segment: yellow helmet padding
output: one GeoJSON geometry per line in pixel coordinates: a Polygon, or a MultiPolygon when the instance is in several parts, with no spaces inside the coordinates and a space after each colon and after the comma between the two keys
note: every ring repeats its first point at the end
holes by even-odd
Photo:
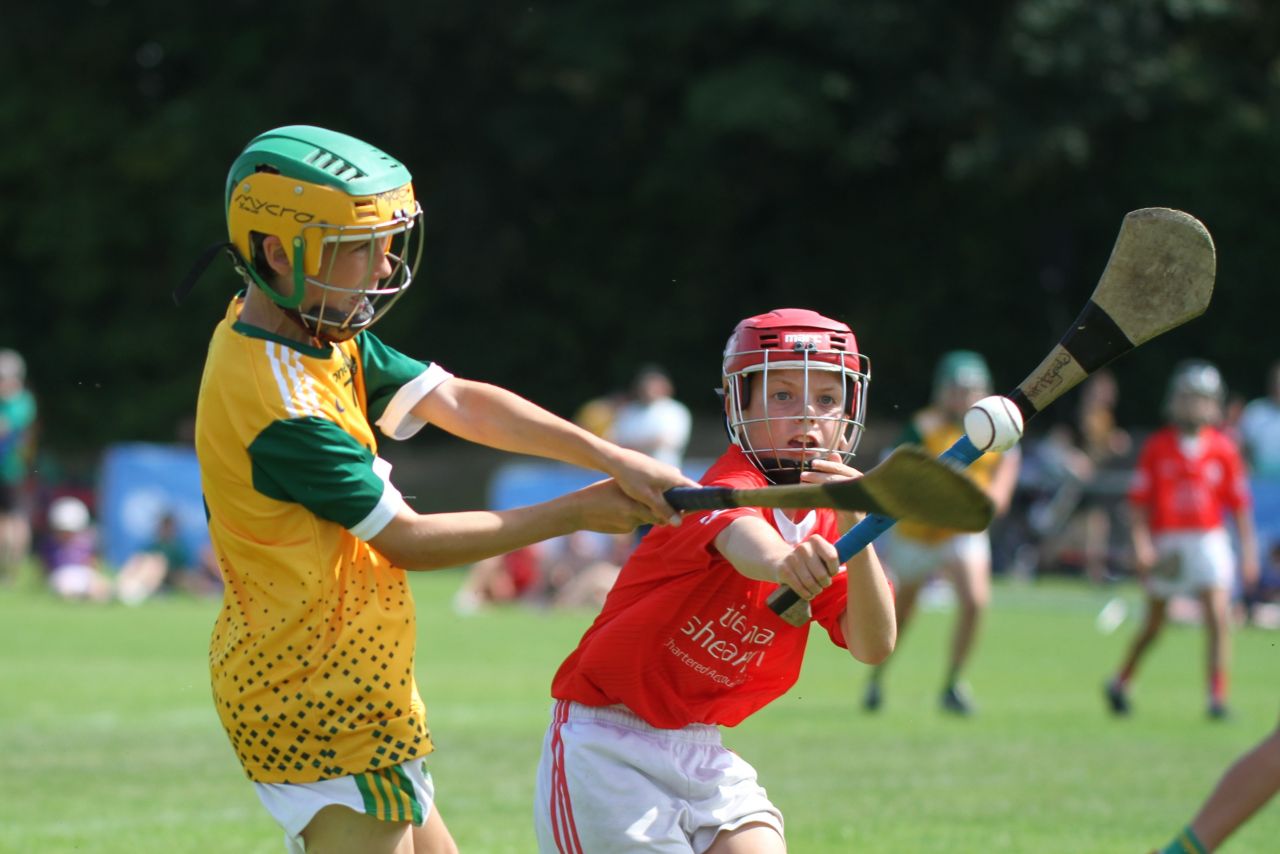
{"type": "Polygon", "coordinates": [[[228,207],[228,228],[231,241],[245,260],[252,260],[252,232],[274,235],[282,241],[295,262],[299,251],[303,254],[305,274],[313,276],[319,274],[323,243],[394,235],[403,231],[419,210],[411,182],[373,195],[351,195],[336,189],[268,172],[256,172],[239,181],[231,192],[228,207]]]}

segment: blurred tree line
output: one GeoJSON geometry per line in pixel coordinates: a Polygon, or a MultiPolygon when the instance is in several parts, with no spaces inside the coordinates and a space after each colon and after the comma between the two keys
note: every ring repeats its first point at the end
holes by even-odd
{"type": "Polygon", "coordinates": [[[872,419],[897,419],[927,399],[934,360],[945,348],[970,347],[988,355],[1002,390],[1019,381],[1058,337],[1095,285],[1125,211],[1155,205],[1184,208],[1206,221],[1219,246],[1218,290],[1209,314],[1119,362],[1124,419],[1154,424],[1171,360],[1192,354],[1216,360],[1240,394],[1261,394],[1266,365],[1278,356],[1268,214],[1280,183],[1280,7],[1257,0],[1010,0],[976,4],[923,0],[760,0],[524,3],[172,2],[66,1],[10,5],[0,37],[0,244],[7,309],[0,318],[0,343],[23,351],[43,409],[45,443],[84,449],[124,439],[170,439],[193,408],[206,342],[238,281],[221,262],[179,308],[169,295],[202,248],[225,235],[222,195],[227,167],[249,138],[270,126],[309,122],[356,134],[408,164],[427,212],[427,247],[421,278],[377,330],[392,345],[469,377],[502,383],[565,415],[587,398],[625,385],[641,362],[663,363],[695,413],[714,413],[720,348],[736,320],[786,304],[815,308],[849,321],[873,364],[872,419]]]}

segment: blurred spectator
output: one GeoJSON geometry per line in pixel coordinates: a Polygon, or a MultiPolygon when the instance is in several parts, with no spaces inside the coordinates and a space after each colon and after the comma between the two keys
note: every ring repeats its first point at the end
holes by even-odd
{"type": "Polygon", "coordinates": [[[1038,474],[1038,495],[1028,512],[1029,532],[1014,562],[1013,573],[1024,577],[1039,573],[1051,561],[1063,557],[1073,539],[1079,543],[1079,559],[1087,578],[1096,583],[1113,578],[1111,546],[1112,520],[1127,489],[1129,473],[1127,460],[1132,448],[1132,437],[1115,422],[1115,409],[1118,402],[1118,385],[1112,372],[1103,370],[1090,377],[1082,386],[1074,425],[1058,424],[1028,450],[1028,471],[1038,474]]]}
{"type": "Polygon", "coordinates": [[[523,604],[541,607],[600,608],[622,565],[635,542],[631,533],[614,535],[588,531],[578,531],[472,564],[453,601],[454,612],[467,615],[497,604],[523,604]]]}
{"type": "Polygon", "coordinates": [[[535,543],[507,553],[483,559],[472,564],[462,585],[453,598],[453,608],[457,614],[469,615],[495,604],[526,602],[536,602],[542,585],[541,553],[544,548],[543,543],[535,543]]]}
{"type": "Polygon", "coordinates": [[[691,430],[691,416],[687,407],[673,397],[674,389],[670,379],[663,369],[654,365],[647,365],[639,371],[633,383],[631,399],[619,405],[608,436],[618,445],[640,451],[661,461],[677,467],[681,465],[691,430]]]}
{"type": "Polygon", "coordinates": [[[582,405],[574,415],[572,421],[595,435],[606,438],[611,432],[619,407],[626,401],[627,397],[623,392],[616,392],[591,399],[582,405]]]}
{"type": "Polygon", "coordinates": [[[25,384],[25,361],[19,353],[10,349],[0,349],[0,581],[7,581],[12,577],[18,565],[29,556],[31,545],[31,523],[24,488],[30,472],[34,448],[34,429],[36,417],[36,402],[25,384]]]}
{"type": "Polygon", "coordinates": [[[1091,376],[1082,387],[1077,423],[1082,449],[1097,467],[1112,462],[1128,453],[1132,446],[1132,439],[1126,431],[1118,426],[1115,416],[1115,410],[1118,403],[1118,384],[1113,374],[1104,368],[1091,376]]]}
{"type": "Polygon", "coordinates": [[[1211,719],[1226,717],[1230,622],[1229,607],[1238,562],[1247,589],[1258,577],[1257,550],[1249,489],[1244,464],[1235,445],[1215,426],[1222,421],[1225,390],[1219,371],[1207,361],[1190,360],[1175,366],[1166,397],[1167,424],[1143,443],[1130,495],[1134,566],[1144,586],[1147,606],[1145,621],[1129,647],[1116,674],[1104,686],[1105,695],[1112,712],[1121,716],[1129,712],[1128,687],[1137,667],[1164,627],[1171,597],[1195,596],[1200,602],[1208,642],[1207,707],[1211,719]],[[1228,515],[1234,520],[1239,540],[1239,558],[1233,555],[1231,538],[1224,524],[1228,515]]]}
{"type": "Polygon", "coordinates": [[[178,591],[205,596],[217,595],[222,589],[222,583],[210,550],[200,555],[193,554],[180,537],[177,517],[171,513],[164,513],[158,523],[154,539],[124,562],[120,569],[116,582],[118,597],[127,604],[137,604],[159,592],[178,591]]]}
{"type": "Polygon", "coordinates": [[[96,532],[93,528],[89,509],[81,500],[73,496],[64,496],[54,500],[49,506],[47,514],[47,534],[39,549],[49,588],[61,598],[104,602],[112,598],[112,581],[100,568],[96,532]]]}
{"type": "Polygon", "coordinates": [[[599,609],[603,604],[635,542],[631,534],[615,535],[586,531],[579,531],[548,541],[544,563],[545,594],[549,604],[555,607],[599,609]]]}
{"type": "Polygon", "coordinates": [[[1266,396],[1255,399],[1246,404],[1238,424],[1238,431],[1244,455],[1253,474],[1259,478],[1280,479],[1280,360],[1271,366],[1268,378],[1268,392],[1266,396]]]}
{"type": "Polygon", "coordinates": [[[1127,471],[1122,471],[1122,464],[1134,445],[1129,433],[1116,423],[1115,410],[1118,403],[1118,383],[1110,371],[1102,370],[1091,376],[1082,387],[1077,426],[1080,434],[1081,447],[1090,464],[1091,472],[1083,490],[1080,510],[1084,518],[1084,560],[1086,576],[1097,584],[1111,576],[1110,545],[1112,521],[1121,492],[1107,488],[1107,476],[1127,478],[1127,471]]]}

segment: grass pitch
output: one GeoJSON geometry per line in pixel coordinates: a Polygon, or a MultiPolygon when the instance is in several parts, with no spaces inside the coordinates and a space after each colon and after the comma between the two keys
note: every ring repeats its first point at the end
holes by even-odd
{"type": "MultiPolygon", "coordinates": [[[[815,633],[801,681],[789,694],[726,735],[726,743],[749,759],[786,817],[791,852],[846,852],[1144,852],[1169,840],[1235,757],[1276,723],[1280,633],[1250,629],[1237,632],[1231,721],[1210,724],[1204,714],[1201,631],[1173,625],[1137,678],[1132,719],[1112,720],[1104,711],[1099,688],[1133,629],[1133,617],[1111,636],[1098,633],[1093,619],[1110,594],[1060,582],[1027,587],[1000,584],[969,678],[980,714],[962,721],[939,713],[937,699],[950,613],[924,611],[901,642],[888,675],[884,710],[869,717],[858,706],[866,671],[815,633]]],[[[217,604],[175,597],[134,607],[64,604],[26,585],[0,590],[0,852],[192,852],[279,853],[282,838],[243,776],[214,714],[207,680],[206,647],[217,604]]],[[[418,672],[438,750],[430,763],[444,814],[463,852],[532,852],[531,781],[549,711],[549,678],[590,621],[590,613],[543,613],[514,609],[456,617],[448,605],[462,575],[449,571],[414,578],[420,625],[418,672]]],[[[1272,803],[1222,849],[1230,854],[1275,851],[1280,832],[1280,803],[1272,803]]],[[[1137,610],[1136,590],[1119,591],[1137,610]]]]}

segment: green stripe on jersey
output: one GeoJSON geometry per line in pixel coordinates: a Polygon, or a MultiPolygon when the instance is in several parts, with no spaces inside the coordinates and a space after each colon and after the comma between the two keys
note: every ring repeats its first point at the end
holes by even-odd
{"type": "Polygon", "coordinates": [[[259,434],[249,446],[254,489],[267,497],[299,504],[323,519],[351,528],[366,518],[382,497],[385,485],[373,469],[374,454],[335,423],[317,416],[274,421],[259,434]]]}
{"type": "Polygon", "coordinates": [[[368,330],[356,336],[363,370],[369,421],[374,424],[381,417],[392,398],[403,386],[415,379],[428,369],[429,364],[411,358],[389,347],[368,330]]]}

